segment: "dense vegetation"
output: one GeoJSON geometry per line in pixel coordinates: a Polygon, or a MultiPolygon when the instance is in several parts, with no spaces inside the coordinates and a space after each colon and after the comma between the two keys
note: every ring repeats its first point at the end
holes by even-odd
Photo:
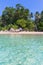
{"type": "Polygon", "coordinates": [[[0,16],[0,30],[9,30],[11,28],[16,29],[23,28],[21,29],[28,31],[26,30],[31,31],[43,31],[43,11],[40,13],[38,12],[37,11],[33,17],[33,13],[31,12],[27,9],[21,5],[19,4],[17,4],[15,8],[11,7],[6,7],[4,11],[2,12],[2,16],[0,16]],[[34,18],[34,19],[33,20],[33,18],[34,18]]]}

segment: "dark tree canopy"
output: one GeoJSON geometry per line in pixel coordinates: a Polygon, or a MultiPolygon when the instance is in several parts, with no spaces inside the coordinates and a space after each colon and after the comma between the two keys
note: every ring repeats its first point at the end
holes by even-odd
{"type": "Polygon", "coordinates": [[[11,27],[15,29],[17,29],[21,27],[22,29],[23,27],[23,30],[36,31],[43,31],[43,10],[40,14],[37,10],[35,14],[34,14],[31,12],[29,12],[31,11],[20,4],[16,4],[16,5],[15,9],[14,7],[6,7],[2,13],[2,16],[0,16],[0,30],[6,30],[7,28],[7,30],[11,28],[11,27]],[[35,20],[32,19],[33,17],[34,19],[35,20]],[[35,15],[35,16],[34,17],[34,15],[35,15]]]}

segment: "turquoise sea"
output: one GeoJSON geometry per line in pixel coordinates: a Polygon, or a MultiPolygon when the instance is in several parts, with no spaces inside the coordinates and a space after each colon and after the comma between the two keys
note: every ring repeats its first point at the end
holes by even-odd
{"type": "Polygon", "coordinates": [[[43,35],[0,35],[0,65],[43,65],[43,35]]]}

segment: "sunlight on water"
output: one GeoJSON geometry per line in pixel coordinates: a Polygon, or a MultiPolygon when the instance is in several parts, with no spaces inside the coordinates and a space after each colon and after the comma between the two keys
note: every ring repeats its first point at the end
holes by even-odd
{"type": "Polygon", "coordinates": [[[43,65],[43,35],[0,35],[0,65],[43,65]]]}

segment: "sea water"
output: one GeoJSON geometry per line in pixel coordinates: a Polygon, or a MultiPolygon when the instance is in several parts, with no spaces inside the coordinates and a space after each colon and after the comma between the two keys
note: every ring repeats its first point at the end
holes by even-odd
{"type": "Polygon", "coordinates": [[[0,35],[0,65],[43,65],[43,35],[0,35]]]}

